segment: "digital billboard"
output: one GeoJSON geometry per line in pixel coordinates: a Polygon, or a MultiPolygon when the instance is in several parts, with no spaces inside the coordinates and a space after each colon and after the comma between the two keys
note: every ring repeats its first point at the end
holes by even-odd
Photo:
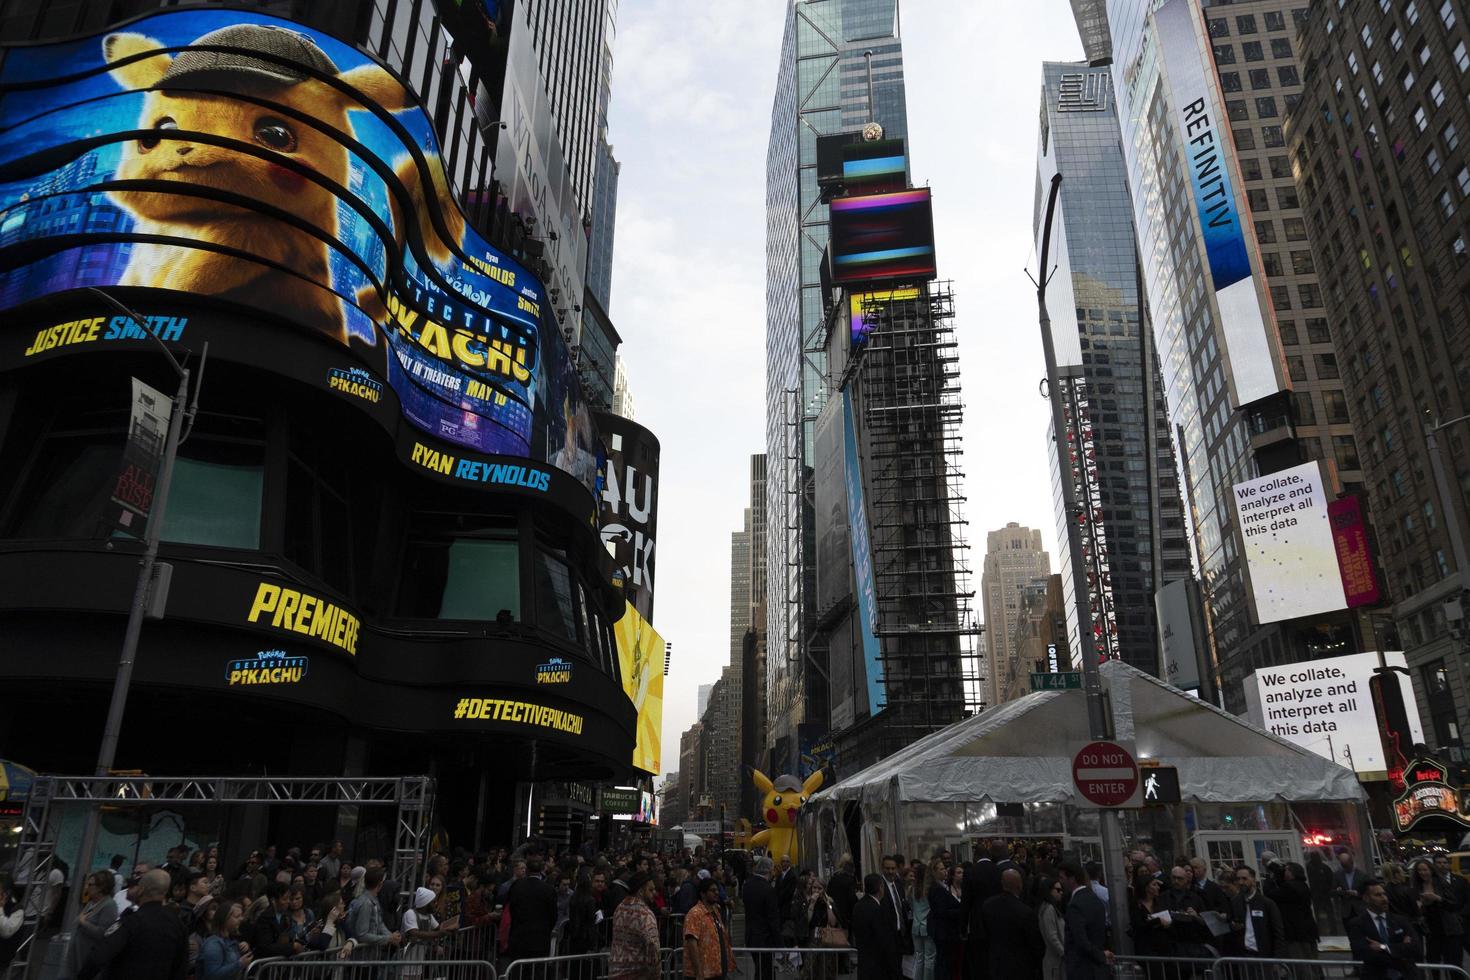
{"type": "MultiPolygon", "coordinates": [[[[1391,761],[1386,754],[1373,685],[1381,654],[1376,651],[1255,670],[1243,682],[1248,718],[1259,728],[1361,773],[1388,773],[1391,761]]],[[[1423,733],[1403,652],[1386,652],[1381,655],[1387,667],[1400,669],[1381,675],[1398,684],[1407,716],[1408,735],[1412,743],[1423,742],[1423,733]]]]}
{"type": "Polygon", "coordinates": [[[1191,190],[1220,316],[1236,406],[1244,405],[1282,390],[1280,367],[1269,340],[1263,302],[1252,273],[1244,210],[1239,198],[1230,125],[1221,108],[1212,54],[1195,0],[1167,0],[1152,13],[1169,92],[1169,100],[1181,143],[1179,150],[1189,174],[1191,190]]]}
{"type": "Polygon", "coordinates": [[[1349,608],[1373,604],[1379,601],[1381,593],[1370,551],[1367,531],[1359,496],[1349,495],[1333,501],[1327,506],[1346,603],[1349,608]]]}
{"type": "Polygon", "coordinates": [[[609,413],[596,413],[595,419],[607,449],[606,475],[599,504],[599,518],[602,540],[614,559],[625,596],[646,622],[653,619],[654,580],[660,446],[656,437],[644,427],[623,417],[609,413]]]}
{"type": "Polygon", "coordinates": [[[852,396],[849,390],[843,389],[846,501],[858,616],[855,631],[860,636],[866,677],[866,690],[869,715],[875,715],[886,706],[882,673],[881,646],[878,636],[878,609],[873,568],[873,555],[866,509],[861,461],[859,456],[852,396]]]}
{"type": "Polygon", "coordinates": [[[933,279],[937,273],[930,191],[926,187],[887,193],[834,199],[830,204],[830,249],[833,280],[839,284],[889,280],[918,281],[933,279]]]}
{"type": "Polygon", "coordinates": [[[902,139],[881,139],[850,143],[843,146],[842,183],[847,192],[868,194],[905,189],[908,183],[905,144],[902,139]]]}
{"type": "Polygon", "coordinates": [[[917,300],[921,294],[918,288],[902,288],[893,290],[882,291],[852,292],[849,296],[851,345],[856,347],[866,343],[882,306],[895,302],[917,300]]]}
{"type": "Polygon", "coordinates": [[[1200,687],[1199,653],[1196,644],[1201,615],[1197,584],[1191,579],[1185,578],[1169,583],[1155,593],[1156,618],[1159,635],[1163,669],[1162,679],[1181,690],[1194,690],[1200,687]]]}
{"type": "Polygon", "coordinates": [[[82,286],[122,286],[183,292],[244,308],[257,316],[287,322],[329,344],[346,348],[391,386],[404,419],[422,431],[475,451],[539,459],[572,474],[595,492],[600,443],[569,354],[537,277],[471,230],[453,199],[430,120],[409,90],[385,68],[347,43],[290,22],[248,11],[195,8],[152,14],[107,35],[6,49],[0,75],[0,259],[8,271],[0,288],[0,310],[82,286]]]}
{"type": "Polygon", "coordinates": [[[637,739],[632,765],[644,771],[656,774],[660,771],[662,712],[665,648],[663,639],[638,613],[631,603],[627,603],[623,617],[614,626],[623,688],[637,711],[637,739]]]}
{"type": "Polygon", "coordinates": [[[1313,461],[1233,486],[1233,495],[1257,619],[1262,624],[1347,608],[1320,463],[1313,461]]]}

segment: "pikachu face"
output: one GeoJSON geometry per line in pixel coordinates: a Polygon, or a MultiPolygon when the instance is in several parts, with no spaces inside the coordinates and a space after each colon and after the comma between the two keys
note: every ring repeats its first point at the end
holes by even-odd
{"type": "MultiPolygon", "coordinates": [[[[139,34],[120,33],[107,36],[103,48],[114,78],[126,89],[148,90],[137,127],[148,133],[127,144],[116,175],[122,179],[147,179],[183,183],[239,194],[299,215],[331,233],[335,204],[331,192],[287,164],[294,164],[345,186],[348,176],[348,153],[338,138],[320,127],[351,133],[347,112],[358,104],[343,91],[313,76],[278,81],[261,72],[214,73],[205,92],[186,90],[187,78],[170,85],[170,69],[175,60],[155,40],[139,34]],[[190,137],[197,132],[238,145],[219,145],[190,137]]],[[[200,196],[124,190],[113,196],[140,218],[163,221],[205,219],[230,207],[200,196]]],[[[398,111],[410,103],[402,86],[380,67],[368,64],[338,77],[389,110],[398,111]]]]}
{"type": "MultiPolygon", "coordinates": [[[[138,127],[150,132],[127,145],[116,176],[121,179],[147,179],[185,183],[240,195],[314,220],[335,212],[335,204],[329,191],[283,163],[289,160],[344,184],[347,176],[347,154],[341,145],[310,125],[266,107],[224,96],[156,91],[148,95],[138,127]],[[257,148],[262,156],[181,136],[177,131],[206,133],[257,148]]],[[[183,194],[120,191],[115,195],[119,202],[140,216],[156,220],[179,220],[220,210],[220,204],[210,199],[183,194]]],[[[275,102],[295,102],[309,82],[272,92],[260,91],[260,97],[275,102]]]]}
{"type": "Polygon", "coordinates": [[[767,828],[795,828],[801,806],[822,786],[824,775],[821,770],[811,774],[804,783],[789,775],[784,775],[777,778],[774,784],[759,770],[751,772],[754,785],[763,793],[762,810],[767,828]]]}

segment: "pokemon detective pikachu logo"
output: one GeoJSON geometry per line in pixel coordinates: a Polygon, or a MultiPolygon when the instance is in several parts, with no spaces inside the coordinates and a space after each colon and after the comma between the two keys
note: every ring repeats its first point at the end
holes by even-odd
{"type": "MultiPolygon", "coordinates": [[[[470,229],[454,200],[430,120],[404,85],[388,70],[343,42],[295,24],[255,13],[197,8],[153,14],[92,38],[4,50],[0,79],[0,257],[9,271],[0,287],[0,310],[64,288],[111,285],[149,287],[207,295],[264,311],[353,350],[393,389],[409,422],[431,435],[483,453],[531,457],[570,472],[595,492],[600,446],[573,364],[536,277],[470,229]]],[[[445,71],[445,85],[458,84],[458,72],[445,71]]]]}

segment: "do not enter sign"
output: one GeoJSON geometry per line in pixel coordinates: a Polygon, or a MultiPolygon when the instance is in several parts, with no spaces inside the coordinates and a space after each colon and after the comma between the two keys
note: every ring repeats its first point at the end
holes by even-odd
{"type": "Polygon", "coordinates": [[[1084,746],[1074,757],[1072,769],[1075,786],[1079,795],[1095,806],[1108,808],[1137,805],[1135,798],[1139,785],[1139,771],[1132,754],[1122,746],[1110,741],[1095,741],[1084,746]]]}

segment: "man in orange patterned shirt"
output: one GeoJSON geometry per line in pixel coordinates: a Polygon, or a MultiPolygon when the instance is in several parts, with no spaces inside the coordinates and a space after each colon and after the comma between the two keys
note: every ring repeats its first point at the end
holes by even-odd
{"type": "Polygon", "coordinates": [[[712,877],[699,881],[698,902],[684,918],[684,975],[695,980],[707,980],[727,977],[732,973],[738,973],[719,901],[720,893],[719,884],[712,877]]]}
{"type": "Polygon", "coordinates": [[[654,881],[645,873],[638,873],[629,883],[629,891],[617,908],[613,917],[609,969],[609,980],[658,980],[660,971],[660,951],[657,921],[651,905],[655,889],[654,881]]]}

